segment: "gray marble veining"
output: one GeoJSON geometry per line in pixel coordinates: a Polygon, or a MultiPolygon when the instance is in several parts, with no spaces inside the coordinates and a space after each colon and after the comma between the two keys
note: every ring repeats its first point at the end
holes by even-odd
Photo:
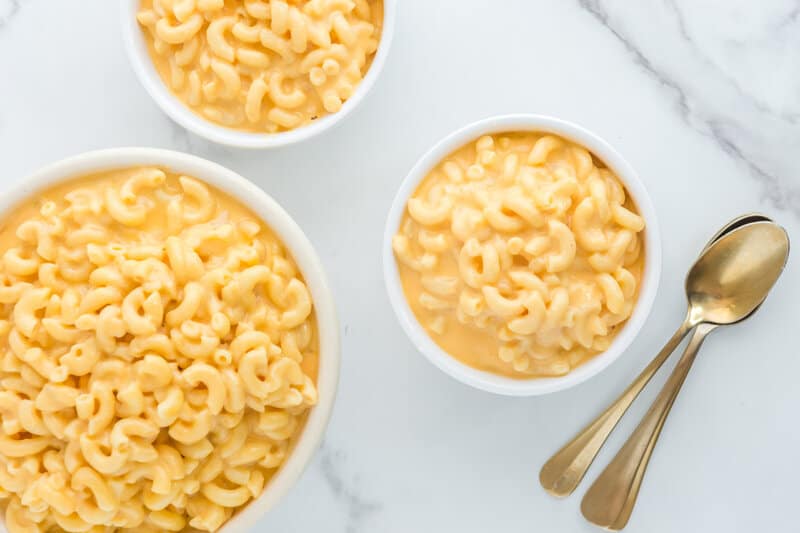
{"type": "Polygon", "coordinates": [[[21,0],[0,0],[0,31],[7,25],[18,12],[21,4],[21,0]]]}
{"type": "MultiPolygon", "coordinates": [[[[687,0],[664,0],[660,2],[641,2],[634,6],[628,3],[603,0],[578,0],[579,5],[609,31],[629,53],[642,70],[664,88],[686,124],[710,139],[725,153],[747,169],[750,174],[762,183],[765,197],[776,207],[789,210],[800,216],[800,167],[795,163],[794,150],[787,147],[800,142],[800,104],[782,99],[774,94],[757,94],[758,88],[743,85],[742,80],[729,73],[730,65],[722,65],[709,56],[704,45],[698,44],[693,27],[686,23],[692,4],[687,0]]],[[[750,46],[768,48],[771,42],[797,51],[798,7],[797,1],[778,6],[773,5],[768,14],[753,21],[764,29],[761,43],[758,36],[749,36],[750,46]]],[[[722,46],[735,48],[743,44],[723,35],[722,46]]],[[[730,4],[719,9],[734,10],[730,4]]],[[[703,31],[711,29],[704,25],[703,31]]]]}
{"type": "Polygon", "coordinates": [[[334,496],[346,509],[346,520],[344,526],[344,533],[360,533],[365,531],[370,517],[381,510],[381,504],[363,495],[360,490],[358,477],[348,477],[344,469],[347,459],[346,453],[340,450],[334,450],[327,443],[323,443],[320,453],[321,457],[321,468],[326,482],[334,496]]]}

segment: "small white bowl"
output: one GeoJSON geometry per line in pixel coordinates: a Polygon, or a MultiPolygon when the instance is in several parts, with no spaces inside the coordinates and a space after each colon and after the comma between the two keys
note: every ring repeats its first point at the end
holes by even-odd
{"type": "MultiPolygon", "coordinates": [[[[319,396],[318,404],[312,408],[302,432],[288,458],[276,474],[267,484],[263,493],[239,512],[220,529],[221,533],[246,532],[286,494],[298,479],[311,459],[321,441],[333,408],[338,382],[340,359],[339,328],[335,306],[321,262],[306,236],[285,210],[266,193],[248,180],[232,171],[213,162],[194,156],[172,151],[150,148],[116,148],[85,153],[51,164],[19,182],[15,187],[0,196],[0,218],[22,202],[39,192],[69,179],[101,171],[140,165],[157,165],[197,178],[229,194],[249,208],[267,224],[284,244],[297,264],[311,293],[319,329],[319,367],[317,381],[319,396]]],[[[4,525],[0,522],[0,532],[6,533],[4,525]]]]}
{"type": "Polygon", "coordinates": [[[221,126],[207,120],[192,111],[171,92],[162,81],[149,55],[142,29],[135,18],[142,0],[125,0],[121,3],[122,33],[126,49],[135,73],[146,90],[165,113],[178,124],[197,135],[220,144],[243,148],[271,148],[288,145],[308,139],[327,130],[344,118],[362,101],[374,84],[384,66],[393,37],[396,14],[397,0],[384,0],[384,15],[382,33],[378,48],[367,73],[350,98],[346,100],[338,112],[324,116],[310,124],[290,131],[272,134],[239,131],[221,126]]]}
{"type": "Polygon", "coordinates": [[[652,307],[660,278],[661,260],[661,243],[656,213],[646,189],[631,166],[605,141],[580,126],[555,118],[536,115],[517,114],[489,118],[469,125],[451,134],[430,149],[414,166],[401,185],[389,213],[386,225],[382,252],[385,282],[391,303],[403,329],[418,349],[437,367],[455,379],[473,387],[497,394],[516,396],[528,396],[546,394],[574,386],[588,379],[607,367],[627,349],[642,327],[652,307]],[[429,172],[454,151],[486,134],[518,131],[549,132],[573,141],[585,147],[616,172],[635,202],[646,223],[645,236],[645,267],[639,297],[632,315],[607,349],[564,376],[548,378],[514,379],[475,369],[459,361],[440,348],[419,324],[404,295],[391,242],[399,227],[408,199],[429,172]]]}

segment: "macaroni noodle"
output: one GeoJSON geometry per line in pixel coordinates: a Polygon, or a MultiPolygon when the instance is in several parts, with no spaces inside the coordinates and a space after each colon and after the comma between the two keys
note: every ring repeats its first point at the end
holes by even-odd
{"type": "Polygon", "coordinates": [[[378,46],[383,16],[383,0],[215,0],[143,0],[137,19],[146,31],[148,49],[155,66],[163,81],[182,102],[195,112],[214,123],[245,131],[274,133],[298,128],[326,115],[339,111],[346,100],[350,98],[366,73],[378,46]]]}
{"type": "Polygon", "coordinates": [[[56,187],[14,209],[0,227],[0,497],[10,533],[45,531],[145,531],[216,530],[247,502],[259,496],[271,476],[284,461],[310,407],[316,403],[317,332],[311,296],[291,257],[266,226],[237,201],[193,178],[175,175],[158,168],[134,168],[101,173],[56,187]]]}
{"type": "Polygon", "coordinates": [[[618,178],[584,148],[550,134],[514,133],[484,137],[456,151],[429,173],[407,203],[407,212],[392,242],[404,291],[412,311],[434,341],[450,355],[476,368],[513,377],[550,376],[562,375],[606,348],[633,311],[642,274],[643,221],[618,178]]]}

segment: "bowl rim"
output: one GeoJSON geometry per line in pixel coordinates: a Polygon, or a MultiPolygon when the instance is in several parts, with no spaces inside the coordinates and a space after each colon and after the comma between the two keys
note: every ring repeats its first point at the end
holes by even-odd
{"type": "Polygon", "coordinates": [[[122,36],[129,60],[139,81],[146,91],[164,113],[179,125],[197,135],[218,144],[234,147],[253,149],[267,149],[290,145],[312,138],[330,129],[351,113],[361,103],[372,88],[384,67],[393,40],[398,0],[383,0],[384,8],[382,32],[378,47],[368,70],[351,97],[346,100],[339,111],[325,116],[308,125],[285,132],[271,134],[240,131],[215,124],[192,111],[172,93],[162,81],[151,60],[140,28],[135,15],[142,0],[125,0],[121,5],[122,36]]]}
{"type": "Polygon", "coordinates": [[[661,243],[659,226],[655,209],[644,185],[633,168],[610,144],[594,133],[574,123],[550,116],[531,114],[511,114],[484,118],[454,131],[439,141],[420,158],[401,183],[388,214],[382,246],[384,280],[392,307],[404,331],[415,346],[431,363],[456,380],[481,390],[507,396],[529,396],[547,394],[575,386],[598,374],[621,356],[639,333],[652,309],[660,280],[661,266],[661,243]],[[399,227],[407,200],[427,174],[452,152],[483,135],[518,131],[547,132],[556,134],[583,146],[598,157],[615,172],[633,198],[646,223],[645,267],[638,299],[632,315],[607,349],[564,376],[548,378],[515,379],[476,369],[457,360],[438,346],[419,324],[404,295],[391,243],[392,238],[399,227]]]}
{"type": "MultiPolygon", "coordinates": [[[[319,330],[319,366],[317,380],[319,400],[311,409],[301,433],[287,459],[275,475],[270,479],[261,495],[250,502],[222,526],[220,533],[246,532],[288,493],[313,457],[322,439],[334,406],[339,377],[340,359],[339,323],[333,297],[321,262],[305,234],[285,210],[267,193],[237,173],[209,160],[175,151],[153,148],[125,147],[92,151],[69,157],[43,167],[19,182],[0,197],[0,214],[5,214],[37,193],[57,184],[95,172],[145,165],[156,165],[189,175],[218,188],[249,208],[273,230],[296,262],[312,295],[319,330]]],[[[0,523],[0,531],[5,531],[5,525],[0,523]]]]}

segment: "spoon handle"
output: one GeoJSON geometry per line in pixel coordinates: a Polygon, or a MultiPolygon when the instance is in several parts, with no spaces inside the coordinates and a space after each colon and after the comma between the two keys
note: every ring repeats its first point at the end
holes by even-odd
{"type": "Polygon", "coordinates": [[[699,324],[679,361],[661,391],[636,429],[606,468],[588,490],[581,503],[582,514],[591,523],[613,531],[621,530],[627,524],[636,500],[648,462],[665,421],[706,335],[717,326],[712,324],[699,324]]]}
{"type": "Polygon", "coordinates": [[[621,418],[645,386],[679,344],[685,336],[695,325],[687,318],[657,355],[619,397],[600,415],[558,451],[545,463],[540,471],[540,483],[547,492],[558,497],[565,497],[572,493],[582,479],[608,437],[621,418]]]}

